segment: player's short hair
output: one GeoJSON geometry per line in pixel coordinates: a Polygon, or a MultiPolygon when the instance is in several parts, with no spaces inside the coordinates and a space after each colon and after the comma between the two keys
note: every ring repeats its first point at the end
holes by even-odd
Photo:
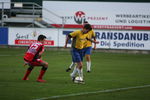
{"type": "Polygon", "coordinates": [[[88,21],[84,21],[84,24],[88,24],[88,21]]]}
{"type": "Polygon", "coordinates": [[[83,28],[87,29],[92,30],[92,28],[90,24],[85,24],[83,28]]]}
{"type": "Polygon", "coordinates": [[[38,41],[46,39],[46,36],[44,35],[39,35],[38,37],[38,41]]]}

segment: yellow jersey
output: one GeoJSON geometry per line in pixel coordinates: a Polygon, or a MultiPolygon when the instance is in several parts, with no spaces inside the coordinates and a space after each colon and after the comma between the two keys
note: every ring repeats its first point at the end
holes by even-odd
{"type": "Polygon", "coordinates": [[[88,35],[88,33],[86,33],[84,34],[81,30],[77,30],[69,34],[73,37],[72,46],[73,47],[79,49],[83,49],[83,48],[85,45],[87,41],[88,35]]]}
{"type": "MultiPolygon", "coordinates": [[[[88,39],[93,39],[91,38],[95,37],[95,33],[94,30],[92,30],[87,33],[88,35],[88,39]]],[[[92,46],[92,42],[90,41],[86,41],[84,48],[92,46]]]]}

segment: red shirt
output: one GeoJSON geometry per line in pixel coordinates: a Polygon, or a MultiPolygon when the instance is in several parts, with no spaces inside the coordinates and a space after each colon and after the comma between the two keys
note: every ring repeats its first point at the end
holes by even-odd
{"type": "Polygon", "coordinates": [[[28,61],[33,61],[33,60],[38,58],[40,52],[42,54],[44,51],[44,46],[41,42],[37,41],[39,42],[32,43],[29,47],[26,53],[25,54],[24,59],[28,61]]]}

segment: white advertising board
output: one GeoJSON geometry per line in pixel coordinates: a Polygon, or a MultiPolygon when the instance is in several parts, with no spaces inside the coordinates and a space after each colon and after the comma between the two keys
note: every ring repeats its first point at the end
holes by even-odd
{"type": "MultiPolygon", "coordinates": [[[[124,31],[114,30],[116,31],[112,30],[113,31],[105,30],[95,30],[96,38],[97,41],[99,41],[99,44],[97,44],[97,48],[114,49],[124,49],[141,50],[150,50],[150,32],[148,31],[124,31]]],[[[62,31],[63,35],[67,34],[75,30],[71,29],[73,30],[68,29],[67,31],[67,29],[62,31]]]]}
{"type": "Polygon", "coordinates": [[[108,31],[104,30],[104,31],[101,30],[99,31],[94,32],[96,33],[96,37],[99,42],[100,43],[96,46],[99,48],[103,48],[118,49],[129,49],[144,50],[150,50],[150,32],[148,31],[108,31]]]}
{"type": "Polygon", "coordinates": [[[9,38],[8,44],[11,45],[27,45],[31,44],[31,43],[36,41],[38,36],[38,35],[42,34],[46,36],[47,38],[47,40],[45,44],[47,46],[52,46],[50,47],[57,46],[58,46],[58,29],[50,29],[34,28],[9,28],[9,36],[8,40],[9,38]]]}
{"type": "MultiPolygon", "coordinates": [[[[98,29],[116,29],[135,30],[150,30],[150,12],[149,14],[150,8],[150,3],[133,3],[109,2],[88,2],[66,1],[43,1],[43,7],[52,12],[64,18],[64,27],[69,28],[77,28],[82,26],[80,26],[86,19],[92,26],[93,24],[93,28],[98,29]]],[[[60,20],[60,18],[52,16],[52,13],[49,13],[45,10],[43,10],[43,19],[47,22],[53,25],[57,25],[62,24],[62,20],[60,20]]]]}
{"type": "MultiPolygon", "coordinates": [[[[97,44],[97,48],[115,49],[124,49],[141,50],[150,50],[150,32],[148,31],[127,31],[111,30],[113,31],[105,30],[94,30],[95,32],[97,41],[99,41],[99,44],[97,44]]],[[[8,45],[20,45],[24,46],[28,45],[37,40],[38,35],[42,34],[47,36],[47,41],[45,44],[46,46],[51,47],[63,47],[65,43],[66,35],[67,35],[76,29],[55,29],[37,28],[9,28],[9,38],[8,45]]],[[[71,41],[69,41],[68,46],[68,47],[72,46],[70,45],[71,41]]]]}

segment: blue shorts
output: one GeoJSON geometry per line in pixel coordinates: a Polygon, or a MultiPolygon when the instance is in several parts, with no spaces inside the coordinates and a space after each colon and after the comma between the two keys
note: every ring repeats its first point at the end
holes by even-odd
{"type": "Polygon", "coordinates": [[[87,47],[83,49],[83,53],[84,57],[86,55],[91,55],[92,49],[92,47],[87,47]]]}
{"type": "Polygon", "coordinates": [[[72,48],[72,58],[73,62],[79,62],[83,61],[83,49],[80,49],[72,48]]]}

